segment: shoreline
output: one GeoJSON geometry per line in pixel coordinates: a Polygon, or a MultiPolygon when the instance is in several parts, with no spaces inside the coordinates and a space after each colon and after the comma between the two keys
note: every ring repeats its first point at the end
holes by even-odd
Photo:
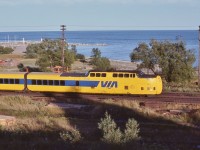
{"type": "MultiPolygon", "coordinates": [[[[27,42],[20,41],[22,42],[12,42],[8,43],[4,42],[0,42],[1,47],[2,46],[6,46],[11,47],[15,50],[14,51],[12,54],[21,55],[23,55],[26,50],[26,47],[30,44],[34,44],[42,42],[40,41],[36,41],[32,42],[26,41],[27,42]]],[[[111,66],[116,69],[119,70],[133,70],[137,69],[137,63],[131,62],[132,61],[121,60],[109,59],[110,61],[111,66]]],[[[76,67],[79,71],[81,67],[84,71],[85,70],[84,68],[86,68],[90,69],[92,67],[88,65],[86,67],[85,64],[83,68],[83,66],[82,64],[75,64],[76,67]]],[[[88,45],[82,44],[84,45],[77,45],[80,46],[90,46],[88,45]]],[[[90,57],[86,57],[87,60],[90,57]]],[[[79,44],[81,43],[76,43],[79,44]]],[[[92,45],[94,45],[93,43],[92,45]]],[[[100,46],[99,44],[98,46],[100,46]]]]}

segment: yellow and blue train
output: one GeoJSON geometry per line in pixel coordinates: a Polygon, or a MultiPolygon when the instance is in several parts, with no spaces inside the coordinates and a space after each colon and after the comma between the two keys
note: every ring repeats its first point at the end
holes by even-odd
{"type": "Polygon", "coordinates": [[[150,95],[161,94],[162,90],[162,81],[160,76],[156,75],[147,75],[139,71],[111,71],[107,72],[95,71],[90,71],[86,74],[78,73],[64,73],[60,74],[52,73],[32,73],[34,72],[28,73],[0,73],[0,90],[20,91],[46,92],[78,93],[99,94],[129,94],[146,95],[150,95]]]}

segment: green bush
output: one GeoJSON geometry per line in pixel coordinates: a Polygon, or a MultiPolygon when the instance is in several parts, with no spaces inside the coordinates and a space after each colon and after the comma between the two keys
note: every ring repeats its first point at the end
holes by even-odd
{"type": "Polygon", "coordinates": [[[119,128],[118,129],[116,124],[109,114],[106,111],[105,116],[105,118],[101,119],[101,121],[102,122],[98,123],[98,127],[101,131],[102,129],[103,134],[103,138],[102,140],[107,143],[116,144],[118,144],[122,142],[122,134],[119,128]]]}
{"type": "Polygon", "coordinates": [[[111,67],[109,59],[105,57],[100,57],[102,58],[98,58],[94,64],[95,66],[95,70],[104,71],[106,71],[110,69],[111,67]]]}
{"type": "Polygon", "coordinates": [[[0,46],[0,54],[11,54],[14,50],[12,48],[8,47],[6,47],[0,46]]]}
{"type": "Polygon", "coordinates": [[[102,118],[100,123],[98,123],[98,128],[103,131],[103,136],[102,140],[107,143],[112,144],[119,144],[131,142],[135,141],[140,139],[139,134],[140,128],[139,130],[139,125],[135,119],[129,119],[127,123],[126,124],[126,128],[123,134],[118,126],[117,128],[117,126],[115,122],[107,112],[105,114],[105,118],[102,118]]]}
{"type": "Polygon", "coordinates": [[[71,131],[64,131],[60,133],[60,137],[65,141],[67,142],[68,141],[71,143],[75,143],[79,142],[82,138],[80,133],[76,128],[71,131]]]}
{"type": "Polygon", "coordinates": [[[130,118],[126,124],[126,128],[124,132],[124,142],[129,142],[134,141],[140,139],[139,135],[138,135],[140,130],[139,127],[139,125],[136,120],[132,118],[131,120],[130,118]]]}
{"type": "Polygon", "coordinates": [[[78,54],[80,53],[76,54],[76,59],[80,59],[81,61],[85,61],[85,56],[82,54],[78,54]]]}

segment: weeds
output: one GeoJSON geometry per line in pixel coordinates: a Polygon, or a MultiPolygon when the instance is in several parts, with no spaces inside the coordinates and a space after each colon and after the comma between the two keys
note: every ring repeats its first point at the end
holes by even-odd
{"type": "Polygon", "coordinates": [[[124,132],[125,133],[121,132],[120,128],[118,127],[117,126],[115,122],[107,112],[105,114],[105,118],[102,118],[100,123],[98,123],[98,128],[103,131],[103,136],[102,140],[107,143],[114,144],[120,144],[125,143],[132,142],[136,140],[140,139],[139,135],[138,135],[140,130],[139,127],[139,125],[135,119],[129,119],[127,123],[126,124],[126,128],[124,132]]]}
{"type": "Polygon", "coordinates": [[[69,131],[64,131],[60,133],[60,135],[61,139],[62,139],[67,142],[68,141],[71,143],[75,143],[80,142],[80,141],[82,138],[80,133],[79,130],[76,129],[76,126],[73,130],[69,131]]]}
{"type": "Polygon", "coordinates": [[[17,130],[21,130],[25,132],[37,131],[42,130],[61,130],[66,129],[64,130],[71,129],[67,119],[65,117],[65,113],[62,109],[58,108],[50,108],[46,107],[47,103],[43,101],[34,101],[29,98],[30,97],[20,96],[8,96],[6,97],[1,97],[0,102],[0,112],[4,114],[5,115],[15,116],[17,118],[16,121],[15,125],[11,127],[6,127],[6,130],[13,131],[17,130]]]}
{"type": "Polygon", "coordinates": [[[106,111],[105,116],[105,118],[102,118],[100,123],[98,123],[98,127],[101,131],[102,129],[103,134],[103,138],[102,140],[108,143],[117,144],[122,142],[122,134],[120,130],[117,126],[116,124],[109,114],[106,111]]]}
{"type": "Polygon", "coordinates": [[[133,119],[128,119],[128,122],[126,124],[126,128],[124,132],[124,140],[125,142],[129,142],[140,139],[139,135],[140,129],[139,130],[139,125],[136,120],[132,118],[133,119]]]}

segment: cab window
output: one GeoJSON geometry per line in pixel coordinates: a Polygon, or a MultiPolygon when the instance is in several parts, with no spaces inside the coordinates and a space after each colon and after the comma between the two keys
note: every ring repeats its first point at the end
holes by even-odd
{"type": "Polygon", "coordinates": [[[102,73],[101,77],[102,75],[102,77],[106,77],[106,73],[102,73]]]}
{"type": "Polygon", "coordinates": [[[124,74],[125,79],[126,78],[129,78],[129,74],[124,74]]]}
{"type": "Polygon", "coordinates": [[[119,76],[121,78],[123,78],[123,74],[120,73],[119,76]]]}
{"type": "Polygon", "coordinates": [[[100,77],[100,73],[96,73],[96,77],[100,77]]]}
{"type": "Polygon", "coordinates": [[[119,74],[115,73],[114,72],[113,77],[117,78],[115,77],[118,77],[118,75],[119,74]]]}
{"type": "Polygon", "coordinates": [[[95,73],[90,73],[90,77],[95,77],[95,73]]]}

